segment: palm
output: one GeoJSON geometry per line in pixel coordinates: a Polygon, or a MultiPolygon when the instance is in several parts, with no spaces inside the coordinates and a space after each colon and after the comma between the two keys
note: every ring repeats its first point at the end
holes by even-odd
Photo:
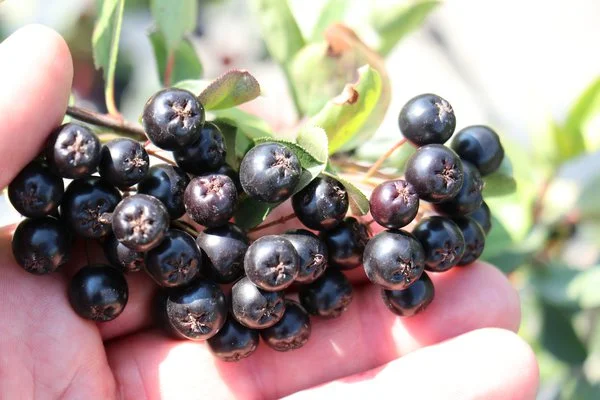
{"type": "MultiPolygon", "coordinates": [[[[149,306],[154,287],[141,273],[128,276],[131,296],[125,312],[117,320],[98,326],[81,319],[71,310],[65,294],[68,278],[85,260],[76,258],[61,274],[39,277],[27,274],[13,262],[10,247],[11,228],[0,231],[1,286],[0,299],[0,394],[8,399],[16,396],[50,398],[219,398],[225,397],[272,398],[294,393],[298,396],[331,397],[370,395],[398,390],[404,395],[425,398],[533,398],[537,382],[537,367],[529,349],[513,334],[505,330],[480,328],[493,327],[516,331],[520,319],[518,298],[504,277],[492,267],[482,264],[460,269],[435,277],[436,299],[426,311],[414,318],[401,320],[386,310],[375,287],[362,284],[358,276],[355,297],[346,314],[336,320],[314,320],[312,338],[306,346],[294,352],[277,353],[262,345],[253,356],[238,363],[225,363],[214,358],[205,344],[171,340],[152,329],[149,306]],[[400,356],[419,349],[406,358],[400,356]],[[328,382],[324,387],[310,388],[328,382]],[[456,337],[436,346],[432,345],[456,337]]],[[[23,165],[34,156],[50,129],[58,123],[64,110],[72,73],[68,51],[58,35],[43,28],[29,26],[0,46],[0,59],[17,58],[15,63],[0,63],[0,112],[13,111],[10,121],[0,128],[0,160],[7,162],[0,170],[0,185],[5,186],[23,165]],[[11,152],[14,145],[24,142],[12,132],[27,132],[28,144],[19,155],[11,152]],[[17,95],[26,106],[14,112],[17,95]],[[43,76],[36,72],[41,68],[49,72],[43,76]]]]}

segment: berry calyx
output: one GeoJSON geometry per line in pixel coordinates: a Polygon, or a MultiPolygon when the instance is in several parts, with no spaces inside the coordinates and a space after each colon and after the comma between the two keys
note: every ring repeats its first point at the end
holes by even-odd
{"type": "Polygon", "coordinates": [[[284,289],[292,284],[299,272],[300,259],[294,247],[290,241],[279,235],[267,235],[258,239],[250,245],[245,255],[244,264],[244,269],[248,278],[254,284],[262,289],[270,291],[278,291],[284,289]]]}
{"type": "Polygon", "coordinates": [[[238,197],[234,182],[228,176],[212,174],[198,177],[191,180],[186,189],[184,195],[184,203],[187,214],[196,222],[201,225],[208,227],[216,227],[224,225],[232,218],[236,208],[238,197]]]}
{"type": "Polygon", "coordinates": [[[51,169],[62,177],[72,179],[82,178],[95,172],[100,162],[101,143],[96,135],[89,129],[85,126],[75,123],[67,123],[54,130],[48,139],[45,149],[45,155],[51,169]]]}
{"type": "Polygon", "coordinates": [[[470,162],[478,168],[482,176],[487,175],[497,170],[501,163],[504,157],[504,150],[497,133],[487,126],[479,125],[465,127],[457,133],[454,138],[451,145],[452,149],[463,159],[470,162]]]}
{"type": "Polygon", "coordinates": [[[373,218],[379,225],[391,229],[398,229],[404,227],[414,220],[419,210],[419,197],[414,187],[409,183],[401,179],[397,179],[384,182],[377,186],[372,193],[370,199],[370,211],[373,218]]]}
{"type": "Polygon", "coordinates": [[[35,161],[25,166],[21,171],[8,186],[8,196],[11,203],[16,210],[21,214],[29,218],[41,217],[52,214],[56,212],[61,201],[64,191],[64,186],[62,178],[58,177],[47,168],[40,163],[35,161]]]}
{"type": "Polygon", "coordinates": [[[293,196],[292,201],[293,208],[298,218],[304,225],[310,229],[319,230],[326,230],[331,229],[338,225],[343,219],[348,211],[349,203],[347,191],[343,185],[333,178],[326,176],[317,177],[317,178],[299,192],[293,196]]]}
{"type": "Polygon", "coordinates": [[[416,315],[424,311],[433,300],[435,292],[433,283],[427,273],[424,272],[417,281],[407,288],[402,290],[387,290],[382,288],[381,293],[382,298],[385,304],[391,312],[402,317],[408,317],[416,315]]]}
{"type": "Polygon", "coordinates": [[[465,250],[465,240],[458,226],[451,220],[447,218],[439,216],[432,216],[421,220],[414,228],[412,232],[422,245],[425,252],[425,265],[427,270],[435,272],[442,272],[447,270],[456,265],[461,259],[465,250]]]}
{"type": "Polygon", "coordinates": [[[272,326],[280,320],[285,310],[285,304],[284,295],[282,291],[276,292],[266,291],[257,287],[246,276],[234,284],[231,291],[232,311],[234,317],[242,324],[247,327],[254,329],[263,329],[272,326]]]}
{"type": "Polygon", "coordinates": [[[417,146],[423,146],[429,144],[444,144],[452,135],[456,125],[456,118],[453,110],[449,102],[437,95],[433,94],[421,94],[408,101],[401,110],[399,114],[398,121],[400,129],[404,137],[417,146]]]}
{"type": "Polygon", "coordinates": [[[300,261],[299,273],[295,280],[297,283],[309,283],[314,281],[322,275],[328,264],[328,251],[325,245],[316,235],[309,231],[302,229],[288,232],[282,236],[292,244],[298,254],[300,261]]]}

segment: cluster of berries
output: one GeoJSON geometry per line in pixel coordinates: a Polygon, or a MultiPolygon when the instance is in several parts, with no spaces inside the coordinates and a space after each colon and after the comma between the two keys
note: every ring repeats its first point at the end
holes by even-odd
{"type": "Polygon", "coordinates": [[[400,127],[406,138],[420,147],[408,162],[405,178],[378,185],[371,197],[372,219],[387,229],[370,240],[368,226],[355,217],[346,217],[350,201],[345,187],[333,177],[321,176],[292,196],[303,172],[299,159],[287,146],[274,142],[259,144],[246,152],[238,172],[225,163],[226,145],[218,124],[205,121],[205,110],[195,95],[185,90],[170,88],[158,92],[146,102],[142,119],[145,132],[154,145],[173,154],[174,163],[151,165],[146,145],[124,137],[103,144],[89,128],[74,122],[63,125],[51,134],[42,155],[25,167],[7,188],[10,202],[25,218],[13,233],[12,250],[17,263],[32,274],[48,274],[68,262],[76,238],[101,242],[107,262],[84,266],[72,277],[67,294],[75,313],[96,322],[111,321],[122,313],[130,294],[124,274],[144,270],[160,287],[153,306],[157,323],[175,337],[207,341],[214,354],[230,362],[249,356],[257,348],[260,336],[269,347],[282,352],[304,346],[311,332],[309,315],[331,318],[343,314],[352,299],[352,285],[342,272],[363,265],[370,280],[382,286],[384,301],[397,315],[414,315],[433,299],[433,285],[423,269],[439,272],[474,261],[481,254],[491,215],[481,196],[482,176],[496,169],[504,156],[496,133],[483,126],[468,127],[457,134],[450,149],[441,145],[454,133],[455,117],[448,103],[436,95],[421,95],[410,101],[400,113],[400,127]],[[231,222],[240,198],[246,196],[266,203],[279,203],[291,197],[295,215],[309,230],[302,229],[261,237],[251,243],[245,231],[231,222]],[[421,219],[410,234],[399,229],[413,222],[419,211],[419,199],[429,202],[439,215],[421,219]],[[288,287],[298,293],[298,302],[283,296],[288,287]],[[204,227],[195,237],[188,233],[199,226],[204,227]],[[65,191],[64,180],[71,180],[65,191]]]}

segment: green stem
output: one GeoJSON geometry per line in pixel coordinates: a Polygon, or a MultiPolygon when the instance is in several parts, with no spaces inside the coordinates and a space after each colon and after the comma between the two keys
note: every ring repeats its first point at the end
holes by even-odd
{"type": "MultiPolygon", "coordinates": [[[[111,62],[108,68],[106,80],[105,95],[105,100],[108,114],[117,117],[121,116],[116,105],[114,93],[114,80],[116,69],[116,62],[111,62]]],[[[117,60],[123,16],[125,0],[119,1],[119,4],[115,24],[115,33],[113,37],[115,41],[111,46],[109,60],[117,60]]]]}

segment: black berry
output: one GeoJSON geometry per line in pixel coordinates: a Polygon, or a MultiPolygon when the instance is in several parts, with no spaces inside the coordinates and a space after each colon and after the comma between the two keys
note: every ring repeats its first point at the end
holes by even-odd
{"type": "Polygon", "coordinates": [[[310,314],[327,318],[335,318],[340,316],[347,308],[351,302],[353,297],[352,285],[346,277],[341,271],[334,269],[328,269],[322,276],[315,281],[299,288],[299,299],[301,304],[310,314]]]}
{"type": "Polygon", "coordinates": [[[260,334],[263,340],[268,346],[277,351],[287,351],[297,349],[306,344],[311,334],[311,325],[308,313],[297,302],[290,300],[286,300],[286,309],[281,320],[271,327],[261,330],[260,334]]]}
{"type": "Polygon", "coordinates": [[[483,201],[480,207],[468,215],[471,218],[478,222],[483,229],[486,234],[487,235],[491,229],[492,225],[491,218],[491,213],[487,203],[483,201]]]}
{"type": "Polygon", "coordinates": [[[204,272],[208,277],[219,283],[232,283],[244,274],[244,257],[249,245],[249,241],[246,235],[240,228],[233,224],[227,224],[219,227],[206,229],[198,235],[196,242],[203,254],[204,272]]]}
{"type": "Polygon", "coordinates": [[[388,309],[399,316],[406,317],[413,316],[425,310],[434,298],[434,285],[428,275],[424,272],[417,281],[407,288],[402,290],[387,290],[382,288],[381,293],[384,302],[388,309]]]}
{"type": "Polygon", "coordinates": [[[343,222],[331,230],[320,233],[320,237],[326,245],[329,253],[329,265],[343,270],[347,270],[355,268],[362,264],[363,252],[369,239],[369,233],[366,226],[353,217],[347,217],[343,222]]]}
{"type": "Polygon", "coordinates": [[[319,230],[324,230],[331,229],[338,225],[344,218],[348,210],[349,204],[348,195],[344,186],[339,182],[331,177],[323,176],[315,179],[303,189],[292,197],[292,203],[295,214],[301,222],[310,229],[319,230]]]}
{"type": "Polygon", "coordinates": [[[184,200],[184,192],[190,180],[186,173],[180,168],[167,164],[160,164],[152,166],[148,171],[148,173],[138,184],[138,193],[154,196],[164,204],[169,212],[170,218],[174,220],[180,218],[185,213],[184,200]]]}
{"type": "Polygon", "coordinates": [[[289,241],[294,247],[299,257],[300,261],[299,273],[295,281],[301,283],[309,283],[314,281],[323,274],[327,266],[328,260],[328,251],[324,243],[316,235],[309,231],[302,229],[288,232],[282,236],[289,241]]]}
{"type": "Polygon", "coordinates": [[[246,327],[237,322],[234,318],[228,317],[225,323],[216,335],[208,339],[208,345],[213,354],[225,361],[234,362],[248,357],[256,350],[259,343],[259,335],[258,331],[246,327]]]}
{"type": "Polygon", "coordinates": [[[39,275],[52,272],[68,261],[71,251],[72,242],[70,233],[62,222],[51,217],[42,217],[40,218],[23,220],[17,227],[13,235],[12,242],[12,249],[13,255],[16,261],[25,271],[39,275]]]}
{"type": "Polygon", "coordinates": [[[450,104],[441,97],[434,94],[421,94],[408,101],[401,110],[398,119],[400,130],[405,138],[416,145],[421,146],[429,144],[444,144],[452,135],[456,125],[456,120],[454,112],[450,104]]]}
{"type": "Polygon", "coordinates": [[[479,208],[483,200],[482,193],[483,185],[483,181],[479,172],[475,166],[468,162],[463,161],[463,184],[457,195],[450,199],[441,203],[434,204],[434,209],[441,214],[455,216],[465,215],[474,211],[479,208]]]}
{"type": "Polygon", "coordinates": [[[427,270],[435,272],[442,272],[447,270],[456,265],[460,260],[465,250],[465,240],[458,226],[451,220],[447,218],[438,216],[431,216],[433,217],[424,218],[415,226],[412,232],[422,245],[425,252],[425,264],[427,270]]]}
{"type": "Polygon", "coordinates": [[[241,185],[238,172],[231,167],[231,166],[227,164],[223,164],[222,166],[215,170],[210,172],[206,172],[201,175],[205,175],[215,174],[222,175],[226,175],[231,178],[235,185],[238,193],[242,193],[243,189],[241,185]]]}
{"type": "Polygon", "coordinates": [[[457,133],[454,138],[451,145],[452,149],[463,159],[472,163],[478,168],[482,176],[487,175],[497,170],[501,163],[504,157],[504,151],[497,133],[487,126],[477,125],[466,127],[457,133]]]}
{"type": "Polygon", "coordinates": [[[79,270],[72,279],[69,285],[68,291],[68,295],[71,306],[78,315],[83,318],[99,322],[104,322],[112,320],[119,316],[126,306],[128,299],[128,285],[122,273],[110,266],[104,265],[89,265],[79,270]]]}
{"type": "Polygon", "coordinates": [[[97,136],[85,126],[75,123],[68,123],[61,126],[51,133],[46,145],[45,154],[48,162],[51,168],[62,177],[72,179],[82,178],[95,172],[99,164],[100,160],[101,144],[97,136]]]}
{"type": "Polygon", "coordinates": [[[143,147],[139,142],[125,138],[121,138],[112,140],[102,147],[99,169],[102,178],[111,184],[121,189],[125,189],[136,184],[144,178],[149,168],[149,156],[143,147]]]}
{"type": "Polygon", "coordinates": [[[199,137],[196,141],[173,152],[174,158],[177,164],[184,170],[189,173],[197,175],[216,170],[225,163],[226,153],[226,147],[223,135],[218,127],[213,122],[206,122],[201,129],[199,137]]]}
{"type": "Polygon", "coordinates": [[[141,270],[145,266],[144,259],[144,254],[131,249],[119,242],[113,234],[109,234],[103,244],[103,248],[105,256],[111,265],[125,272],[136,272],[141,270]]]}
{"type": "Polygon", "coordinates": [[[40,217],[54,213],[57,209],[64,193],[64,187],[63,180],[41,164],[35,161],[25,166],[21,171],[8,186],[8,196],[11,203],[18,212],[24,216],[33,218],[40,217]]]}
{"type": "Polygon", "coordinates": [[[263,329],[272,326],[280,320],[285,310],[285,302],[283,292],[269,292],[256,287],[246,276],[233,285],[231,294],[232,302],[232,312],[237,321],[247,327],[255,329],[263,329]]]}
{"type": "Polygon", "coordinates": [[[292,284],[299,272],[300,259],[294,247],[290,241],[279,235],[267,235],[258,239],[250,245],[246,253],[244,261],[244,267],[247,277],[257,286],[265,290],[276,291],[282,290],[292,284]]]}
{"type": "Polygon", "coordinates": [[[292,193],[299,181],[302,170],[300,163],[296,155],[283,145],[276,143],[264,143],[256,146],[246,153],[241,163],[239,172],[241,185],[246,193],[251,197],[257,200],[270,203],[274,203],[282,201],[288,198],[292,193]]]}
{"type": "Polygon", "coordinates": [[[389,290],[398,290],[407,288],[417,280],[422,273],[424,268],[425,256],[422,246],[411,234],[400,230],[383,231],[371,239],[364,250],[363,265],[368,278],[373,282],[389,290]]]}
{"type": "Polygon", "coordinates": [[[65,192],[61,205],[61,217],[74,232],[79,235],[86,238],[99,238],[104,236],[110,232],[111,228],[110,219],[107,215],[112,212],[121,200],[121,196],[118,190],[98,177],[92,176],[75,180],[69,184],[65,192]]]}
{"type": "Polygon", "coordinates": [[[182,230],[170,229],[160,244],[147,252],[145,258],[146,270],[156,283],[164,287],[172,287],[183,286],[189,283],[199,276],[202,265],[202,256],[192,236],[182,230]]]}
{"type": "Polygon", "coordinates": [[[459,265],[467,265],[477,260],[483,252],[485,244],[485,233],[482,227],[473,219],[469,217],[458,217],[453,219],[460,229],[463,235],[465,242],[465,250],[458,264],[459,265]]]}
{"type": "Polygon", "coordinates": [[[142,119],[144,129],[149,139],[157,146],[166,150],[176,150],[192,144],[199,138],[201,129],[205,119],[205,113],[204,108],[194,94],[186,90],[173,88],[167,88],[156,93],[145,103],[142,119]]]}
{"type": "Polygon", "coordinates": [[[191,180],[186,189],[184,195],[184,203],[187,214],[196,222],[201,225],[208,227],[216,227],[226,224],[232,218],[236,208],[238,196],[237,191],[233,182],[228,176],[212,174],[212,175],[199,176],[191,180]]]}
{"type": "Polygon", "coordinates": [[[169,227],[169,216],[166,207],[157,199],[151,196],[143,194],[136,194],[125,198],[120,202],[114,210],[112,218],[112,229],[117,239],[126,246],[136,251],[145,252],[156,246],[161,242],[169,227]]]}
{"type": "Polygon", "coordinates": [[[373,218],[379,225],[391,229],[398,229],[410,224],[418,213],[419,205],[419,198],[414,187],[409,183],[401,179],[397,179],[384,182],[376,187],[372,193],[370,199],[370,211],[373,218]]]}
{"type": "Polygon", "coordinates": [[[419,148],[408,160],[406,166],[405,178],[415,189],[420,198],[426,201],[436,203],[448,200],[457,195],[463,183],[463,171],[462,164],[458,156],[450,149],[442,145],[436,144],[431,144],[419,148]]]}

